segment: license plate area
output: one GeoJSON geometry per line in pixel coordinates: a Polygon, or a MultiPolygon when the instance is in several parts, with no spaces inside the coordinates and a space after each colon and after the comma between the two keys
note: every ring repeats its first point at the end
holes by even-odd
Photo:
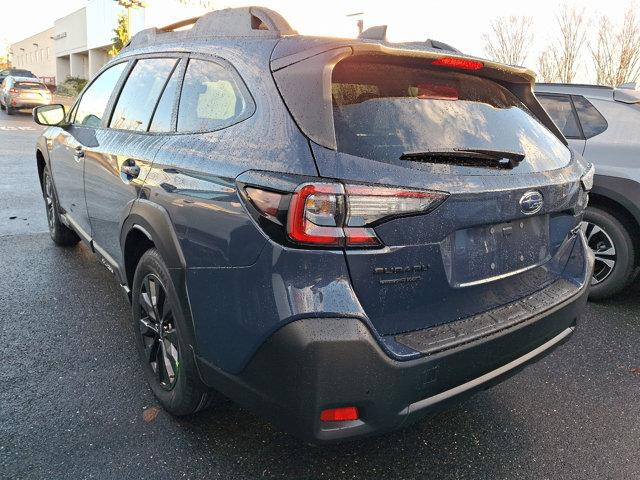
{"type": "Polygon", "coordinates": [[[491,225],[462,229],[455,232],[451,241],[450,277],[454,287],[463,287],[486,282],[523,271],[541,264],[549,259],[549,217],[544,215],[491,225]]]}

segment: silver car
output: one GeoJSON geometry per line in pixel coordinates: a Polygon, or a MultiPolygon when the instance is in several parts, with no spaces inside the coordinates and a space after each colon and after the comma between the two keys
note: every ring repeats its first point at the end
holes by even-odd
{"type": "Polygon", "coordinates": [[[9,116],[16,110],[27,108],[33,108],[37,106],[50,104],[52,100],[52,95],[48,88],[37,79],[25,77],[9,76],[4,79],[0,92],[0,108],[5,110],[9,116]]]}
{"type": "Polygon", "coordinates": [[[618,293],[634,279],[637,267],[640,263],[640,93],[635,83],[616,88],[588,85],[564,84],[537,84],[535,88],[536,96],[565,136],[572,147],[596,166],[596,173],[583,228],[596,257],[590,299],[602,299],[618,293]]]}

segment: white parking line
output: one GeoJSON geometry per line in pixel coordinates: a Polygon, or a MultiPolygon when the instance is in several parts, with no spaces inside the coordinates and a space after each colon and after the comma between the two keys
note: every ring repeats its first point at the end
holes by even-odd
{"type": "Polygon", "coordinates": [[[35,130],[35,127],[31,126],[20,126],[16,127],[14,126],[0,126],[0,130],[10,131],[14,131],[21,130],[31,131],[35,130]]]}

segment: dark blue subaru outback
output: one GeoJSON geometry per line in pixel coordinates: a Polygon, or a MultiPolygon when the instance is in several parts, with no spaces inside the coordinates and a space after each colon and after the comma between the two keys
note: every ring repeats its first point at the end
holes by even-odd
{"type": "Polygon", "coordinates": [[[68,113],[59,104],[35,108],[34,120],[49,127],[38,141],[36,154],[51,236],[61,246],[85,240],[130,296],[138,351],[147,380],[163,407],[177,415],[191,414],[207,406],[213,388],[308,440],[325,442],[392,430],[502,379],[569,338],[586,300],[593,260],[579,227],[594,171],[575,153],[533,96],[531,71],[467,57],[438,42],[391,44],[380,39],[336,39],[299,36],[277,13],[259,7],[215,11],[197,20],[188,31],[183,24],[140,32],[91,82],[68,113]]]}

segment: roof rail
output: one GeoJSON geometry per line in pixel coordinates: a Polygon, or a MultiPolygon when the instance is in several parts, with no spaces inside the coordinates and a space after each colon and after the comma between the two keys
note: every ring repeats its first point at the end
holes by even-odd
{"type": "Polygon", "coordinates": [[[202,16],[197,16],[190,18],[171,24],[167,25],[158,29],[162,32],[170,32],[186,26],[195,24],[202,16]]]}
{"type": "Polygon", "coordinates": [[[379,25],[370,27],[360,33],[358,36],[359,39],[370,40],[375,40],[385,42],[387,41],[386,32],[387,34],[387,25],[379,25]]]}
{"type": "Polygon", "coordinates": [[[134,35],[129,42],[123,49],[139,48],[153,44],[192,38],[202,39],[220,37],[251,37],[276,38],[287,35],[296,35],[297,33],[279,13],[263,7],[243,7],[216,10],[199,17],[190,18],[161,28],[151,28],[143,30],[134,35]],[[182,31],[175,30],[189,25],[194,25],[190,30],[182,31]]]}

